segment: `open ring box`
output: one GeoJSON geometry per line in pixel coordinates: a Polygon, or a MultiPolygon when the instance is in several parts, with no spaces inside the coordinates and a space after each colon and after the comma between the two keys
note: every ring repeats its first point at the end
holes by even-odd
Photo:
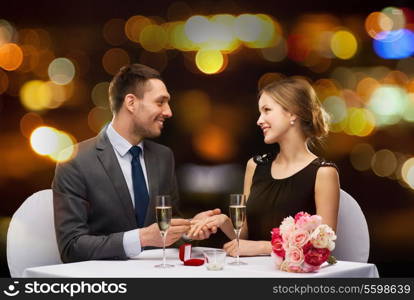
{"type": "Polygon", "coordinates": [[[184,244],[180,246],[179,251],[179,257],[182,262],[183,260],[184,265],[189,266],[200,266],[204,264],[204,259],[198,258],[191,258],[192,249],[192,245],[190,244],[184,244]]]}

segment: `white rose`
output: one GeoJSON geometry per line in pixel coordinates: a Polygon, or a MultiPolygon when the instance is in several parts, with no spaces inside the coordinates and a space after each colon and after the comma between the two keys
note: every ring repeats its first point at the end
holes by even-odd
{"type": "Polygon", "coordinates": [[[313,246],[317,248],[327,248],[330,250],[335,248],[335,244],[334,241],[337,238],[334,232],[329,226],[325,224],[320,224],[314,231],[310,236],[310,240],[313,246]]]}

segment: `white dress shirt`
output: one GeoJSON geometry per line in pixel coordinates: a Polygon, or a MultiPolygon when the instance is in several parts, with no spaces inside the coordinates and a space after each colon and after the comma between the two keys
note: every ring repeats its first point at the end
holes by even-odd
{"type": "MultiPolygon", "coordinates": [[[[135,207],[134,197],[134,193],[132,177],[132,170],[131,166],[132,156],[129,152],[130,148],[133,146],[124,138],[113,128],[112,123],[110,123],[107,128],[106,132],[110,142],[113,147],[120,166],[128,187],[129,192],[131,196],[133,206],[135,207]]],[[[139,229],[136,229],[125,232],[123,236],[123,245],[126,255],[131,258],[138,255],[141,251],[141,247],[139,235],[140,234],[139,229]]],[[[148,191],[149,191],[148,179],[144,160],[144,156],[143,141],[136,146],[141,147],[140,161],[148,191]]]]}

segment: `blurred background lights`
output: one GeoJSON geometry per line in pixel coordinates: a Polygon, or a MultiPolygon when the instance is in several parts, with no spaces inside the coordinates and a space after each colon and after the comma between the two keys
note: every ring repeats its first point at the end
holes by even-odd
{"type": "Polygon", "coordinates": [[[186,35],[192,42],[197,43],[202,43],[207,42],[210,38],[211,31],[211,27],[212,27],[209,21],[206,17],[197,15],[198,16],[193,16],[189,18],[186,22],[184,26],[184,30],[186,35]]]}
{"type": "Polygon", "coordinates": [[[47,156],[51,159],[57,162],[61,162],[69,160],[73,156],[74,152],[74,146],[75,142],[73,138],[68,134],[64,132],[51,127],[43,126],[35,129],[32,133],[30,137],[30,143],[33,150],[38,154],[43,156],[47,156]]]}
{"type": "Polygon", "coordinates": [[[7,43],[0,46],[0,67],[8,71],[13,71],[17,69],[22,64],[23,58],[23,52],[21,48],[16,44],[12,43],[7,43]]]}
{"type": "Polygon", "coordinates": [[[153,23],[152,22],[149,18],[140,15],[136,15],[129,18],[125,24],[125,34],[128,38],[129,39],[134,42],[139,43],[140,39],[140,35],[143,29],[147,26],[153,23]]]}
{"type": "Polygon", "coordinates": [[[10,43],[13,39],[13,35],[15,34],[15,30],[11,24],[7,21],[3,19],[0,19],[0,46],[5,45],[3,44],[10,43]]]}
{"type": "Polygon", "coordinates": [[[48,73],[50,80],[56,84],[61,85],[65,85],[71,82],[73,79],[75,75],[75,68],[73,64],[69,59],[65,58],[55,58],[50,64],[48,68],[48,73]]]}
{"type": "Polygon", "coordinates": [[[368,34],[374,39],[377,39],[382,38],[378,36],[378,34],[384,31],[388,31],[392,30],[393,26],[393,22],[391,18],[385,14],[381,12],[374,12],[370,14],[369,14],[365,21],[365,29],[368,34]]]}
{"type": "Polygon", "coordinates": [[[112,48],[108,50],[107,50],[104,55],[102,59],[102,63],[104,68],[106,72],[112,75],[114,75],[118,72],[121,67],[130,63],[130,59],[129,55],[124,49],[120,48],[112,48]]]}
{"type": "Polygon", "coordinates": [[[341,98],[337,96],[328,96],[323,102],[323,106],[328,113],[330,114],[330,121],[332,124],[336,124],[343,121],[347,116],[347,109],[345,101],[341,98]]]}
{"type": "Polygon", "coordinates": [[[20,99],[23,106],[27,109],[33,111],[40,111],[45,109],[48,105],[52,99],[52,92],[50,88],[46,82],[38,80],[32,80],[25,83],[22,87],[20,91],[20,99]]]}
{"type": "Polygon", "coordinates": [[[401,169],[401,175],[405,183],[407,183],[413,190],[414,188],[414,157],[412,157],[405,161],[401,169]]]}
{"type": "Polygon", "coordinates": [[[58,144],[58,133],[56,129],[49,127],[43,127],[43,126],[35,129],[32,133],[30,137],[30,141],[32,148],[37,154],[44,155],[48,155],[56,151],[58,144]]]}
{"type": "Polygon", "coordinates": [[[0,94],[4,93],[8,88],[9,84],[9,80],[7,75],[4,71],[0,69],[0,94]]]}
{"type": "Polygon", "coordinates": [[[388,17],[391,21],[391,30],[398,30],[404,28],[406,24],[406,19],[403,10],[399,8],[395,7],[387,7],[382,10],[382,13],[388,17]]]}
{"type": "Polygon", "coordinates": [[[200,71],[201,71],[206,74],[213,74],[219,72],[222,68],[224,63],[224,59],[223,55],[220,51],[216,50],[201,50],[199,51],[198,51],[195,58],[196,64],[200,71]]]}
{"type": "Polygon", "coordinates": [[[378,125],[389,125],[397,123],[401,119],[401,115],[404,111],[408,103],[408,98],[406,92],[401,88],[396,86],[386,85],[375,90],[369,102],[369,107],[371,111],[375,114],[377,119],[378,125]]]}
{"type": "Polygon", "coordinates": [[[95,105],[96,106],[104,108],[109,108],[109,97],[108,93],[109,89],[109,82],[100,82],[94,86],[92,90],[91,95],[92,100],[95,105]]]}
{"type": "Polygon", "coordinates": [[[99,133],[102,128],[108,123],[110,122],[112,118],[112,114],[110,110],[102,107],[93,107],[95,108],[91,109],[88,115],[88,123],[89,127],[93,132],[98,133],[99,133]]]}
{"type": "Polygon", "coordinates": [[[237,17],[235,21],[235,31],[239,39],[245,42],[254,42],[258,40],[261,34],[265,31],[264,24],[263,20],[256,16],[251,14],[242,14],[237,17]]]}
{"type": "Polygon", "coordinates": [[[30,136],[35,128],[39,127],[43,124],[43,120],[41,116],[39,114],[32,112],[28,112],[30,113],[27,113],[21,118],[20,123],[20,128],[22,135],[26,137],[26,138],[30,138],[30,136]]]}
{"type": "Polygon", "coordinates": [[[396,169],[397,167],[397,159],[394,153],[387,149],[384,149],[377,151],[372,158],[371,163],[371,167],[374,173],[378,176],[382,177],[391,176],[396,169]]]}
{"type": "Polygon", "coordinates": [[[105,41],[114,46],[118,46],[124,43],[127,39],[124,29],[126,25],[124,19],[115,18],[111,19],[105,23],[103,30],[103,34],[105,41]]]}
{"type": "Polygon", "coordinates": [[[351,32],[343,30],[341,30],[334,33],[331,40],[331,49],[335,56],[341,59],[348,59],[352,58],[355,54],[358,46],[357,41],[355,37],[351,32]]]}
{"type": "Polygon", "coordinates": [[[373,39],[373,46],[376,53],[379,57],[386,59],[401,59],[409,57],[414,54],[414,34],[412,30],[406,29],[400,29],[393,31],[385,31],[378,34],[377,39],[373,39]]]}
{"type": "Polygon", "coordinates": [[[139,41],[144,49],[151,52],[158,52],[162,50],[166,47],[168,42],[168,38],[167,34],[165,30],[162,26],[156,25],[147,25],[142,31],[140,35],[139,41]]]}
{"type": "Polygon", "coordinates": [[[350,154],[350,160],[352,165],[356,170],[361,171],[366,171],[370,169],[371,167],[371,161],[375,153],[374,149],[373,148],[370,144],[365,143],[361,143],[354,146],[350,154]]]}

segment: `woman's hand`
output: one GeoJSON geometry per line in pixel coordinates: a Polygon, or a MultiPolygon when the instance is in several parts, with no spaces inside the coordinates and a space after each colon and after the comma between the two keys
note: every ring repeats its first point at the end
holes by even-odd
{"type": "MultiPolygon", "coordinates": [[[[242,256],[253,256],[265,254],[270,254],[271,252],[271,246],[270,242],[266,241],[259,241],[243,240],[239,240],[240,244],[239,255],[242,256]]],[[[229,256],[237,257],[237,240],[235,239],[225,244],[224,244],[223,248],[229,256]]]]}
{"type": "Polygon", "coordinates": [[[188,237],[196,237],[206,231],[210,231],[214,233],[216,232],[218,228],[224,224],[228,218],[226,215],[222,214],[218,215],[211,216],[200,220],[194,220],[194,218],[191,222],[191,227],[188,233],[187,234],[188,237]]]}

